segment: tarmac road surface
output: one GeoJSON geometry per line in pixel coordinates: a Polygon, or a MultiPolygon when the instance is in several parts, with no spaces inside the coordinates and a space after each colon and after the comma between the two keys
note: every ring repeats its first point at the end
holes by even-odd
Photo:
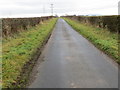
{"type": "Polygon", "coordinates": [[[77,32],[71,28],[71,26],[66,23],[63,19],[59,19],[53,31],[51,36],[42,53],[38,60],[38,62],[36,66],[34,67],[33,71],[32,80],[29,86],[27,87],[32,88],[118,88],[118,68],[117,64],[114,63],[113,60],[106,55],[101,51],[99,50],[92,44],[77,32]]]}

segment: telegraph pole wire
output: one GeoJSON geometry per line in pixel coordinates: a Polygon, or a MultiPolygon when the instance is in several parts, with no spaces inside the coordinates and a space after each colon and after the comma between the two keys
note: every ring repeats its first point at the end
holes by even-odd
{"type": "Polygon", "coordinates": [[[53,17],[53,8],[54,8],[52,3],[51,6],[51,13],[53,17]]]}
{"type": "Polygon", "coordinates": [[[45,15],[45,6],[43,4],[43,15],[45,15]]]}

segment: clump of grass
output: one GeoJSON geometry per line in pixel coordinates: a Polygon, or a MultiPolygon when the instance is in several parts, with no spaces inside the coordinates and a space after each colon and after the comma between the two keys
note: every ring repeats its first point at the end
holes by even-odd
{"type": "Polygon", "coordinates": [[[54,25],[55,25],[57,19],[52,19],[48,21],[47,21],[42,24],[35,26],[37,27],[32,27],[32,28],[26,31],[21,32],[13,37],[8,37],[3,39],[3,48],[2,65],[2,78],[3,82],[2,83],[2,87],[5,88],[9,87],[11,88],[13,87],[12,83],[17,83],[17,81],[16,81],[19,76],[22,71],[23,66],[31,59],[33,55],[37,50],[38,47],[40,47],[46,38],[52,30],[54,25]]]}
{"type": "Polygon", "coordinates": [[[119,63],[120,63],[120,60],[118,58],[118,37],[117,33],[113,33],[105,29],[103,29],[95,27],[89,25],[89,26],[74,20],[72,20],[68,18],[64,18],[68,23],[69,24],[77,31],[89,40],[99,48],[109,55],[113,58],[119,63]]]}

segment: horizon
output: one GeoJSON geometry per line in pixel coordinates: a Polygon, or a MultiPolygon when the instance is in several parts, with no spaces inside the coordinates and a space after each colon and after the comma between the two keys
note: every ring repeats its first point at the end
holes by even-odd
{"type": "Polygon", "coordinates": [[[88,1],[84,0],[65,0],[67,1],[61,0],[25,0],[27,1],[21,0],[22,1],[14,0],[11,1],[5,0],[4,1],[0,1],[0,18],[12,18],[23,17],[37,17],[46,16],[50,16],[52,15],[51,10],[51,4],[53,4],[53,15],[63,16],[68,15],[82,15],[99,16],[118,15],[118,6],[119,0],[92,0],[88,1]]]}

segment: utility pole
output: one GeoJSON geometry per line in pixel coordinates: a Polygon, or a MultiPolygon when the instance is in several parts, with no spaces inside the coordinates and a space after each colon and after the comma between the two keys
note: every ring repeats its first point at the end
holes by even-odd
{"type": "Polygon", "coordinates": [[[53,17],[53,4],[51,4],[51,13],[53,17]]]}

